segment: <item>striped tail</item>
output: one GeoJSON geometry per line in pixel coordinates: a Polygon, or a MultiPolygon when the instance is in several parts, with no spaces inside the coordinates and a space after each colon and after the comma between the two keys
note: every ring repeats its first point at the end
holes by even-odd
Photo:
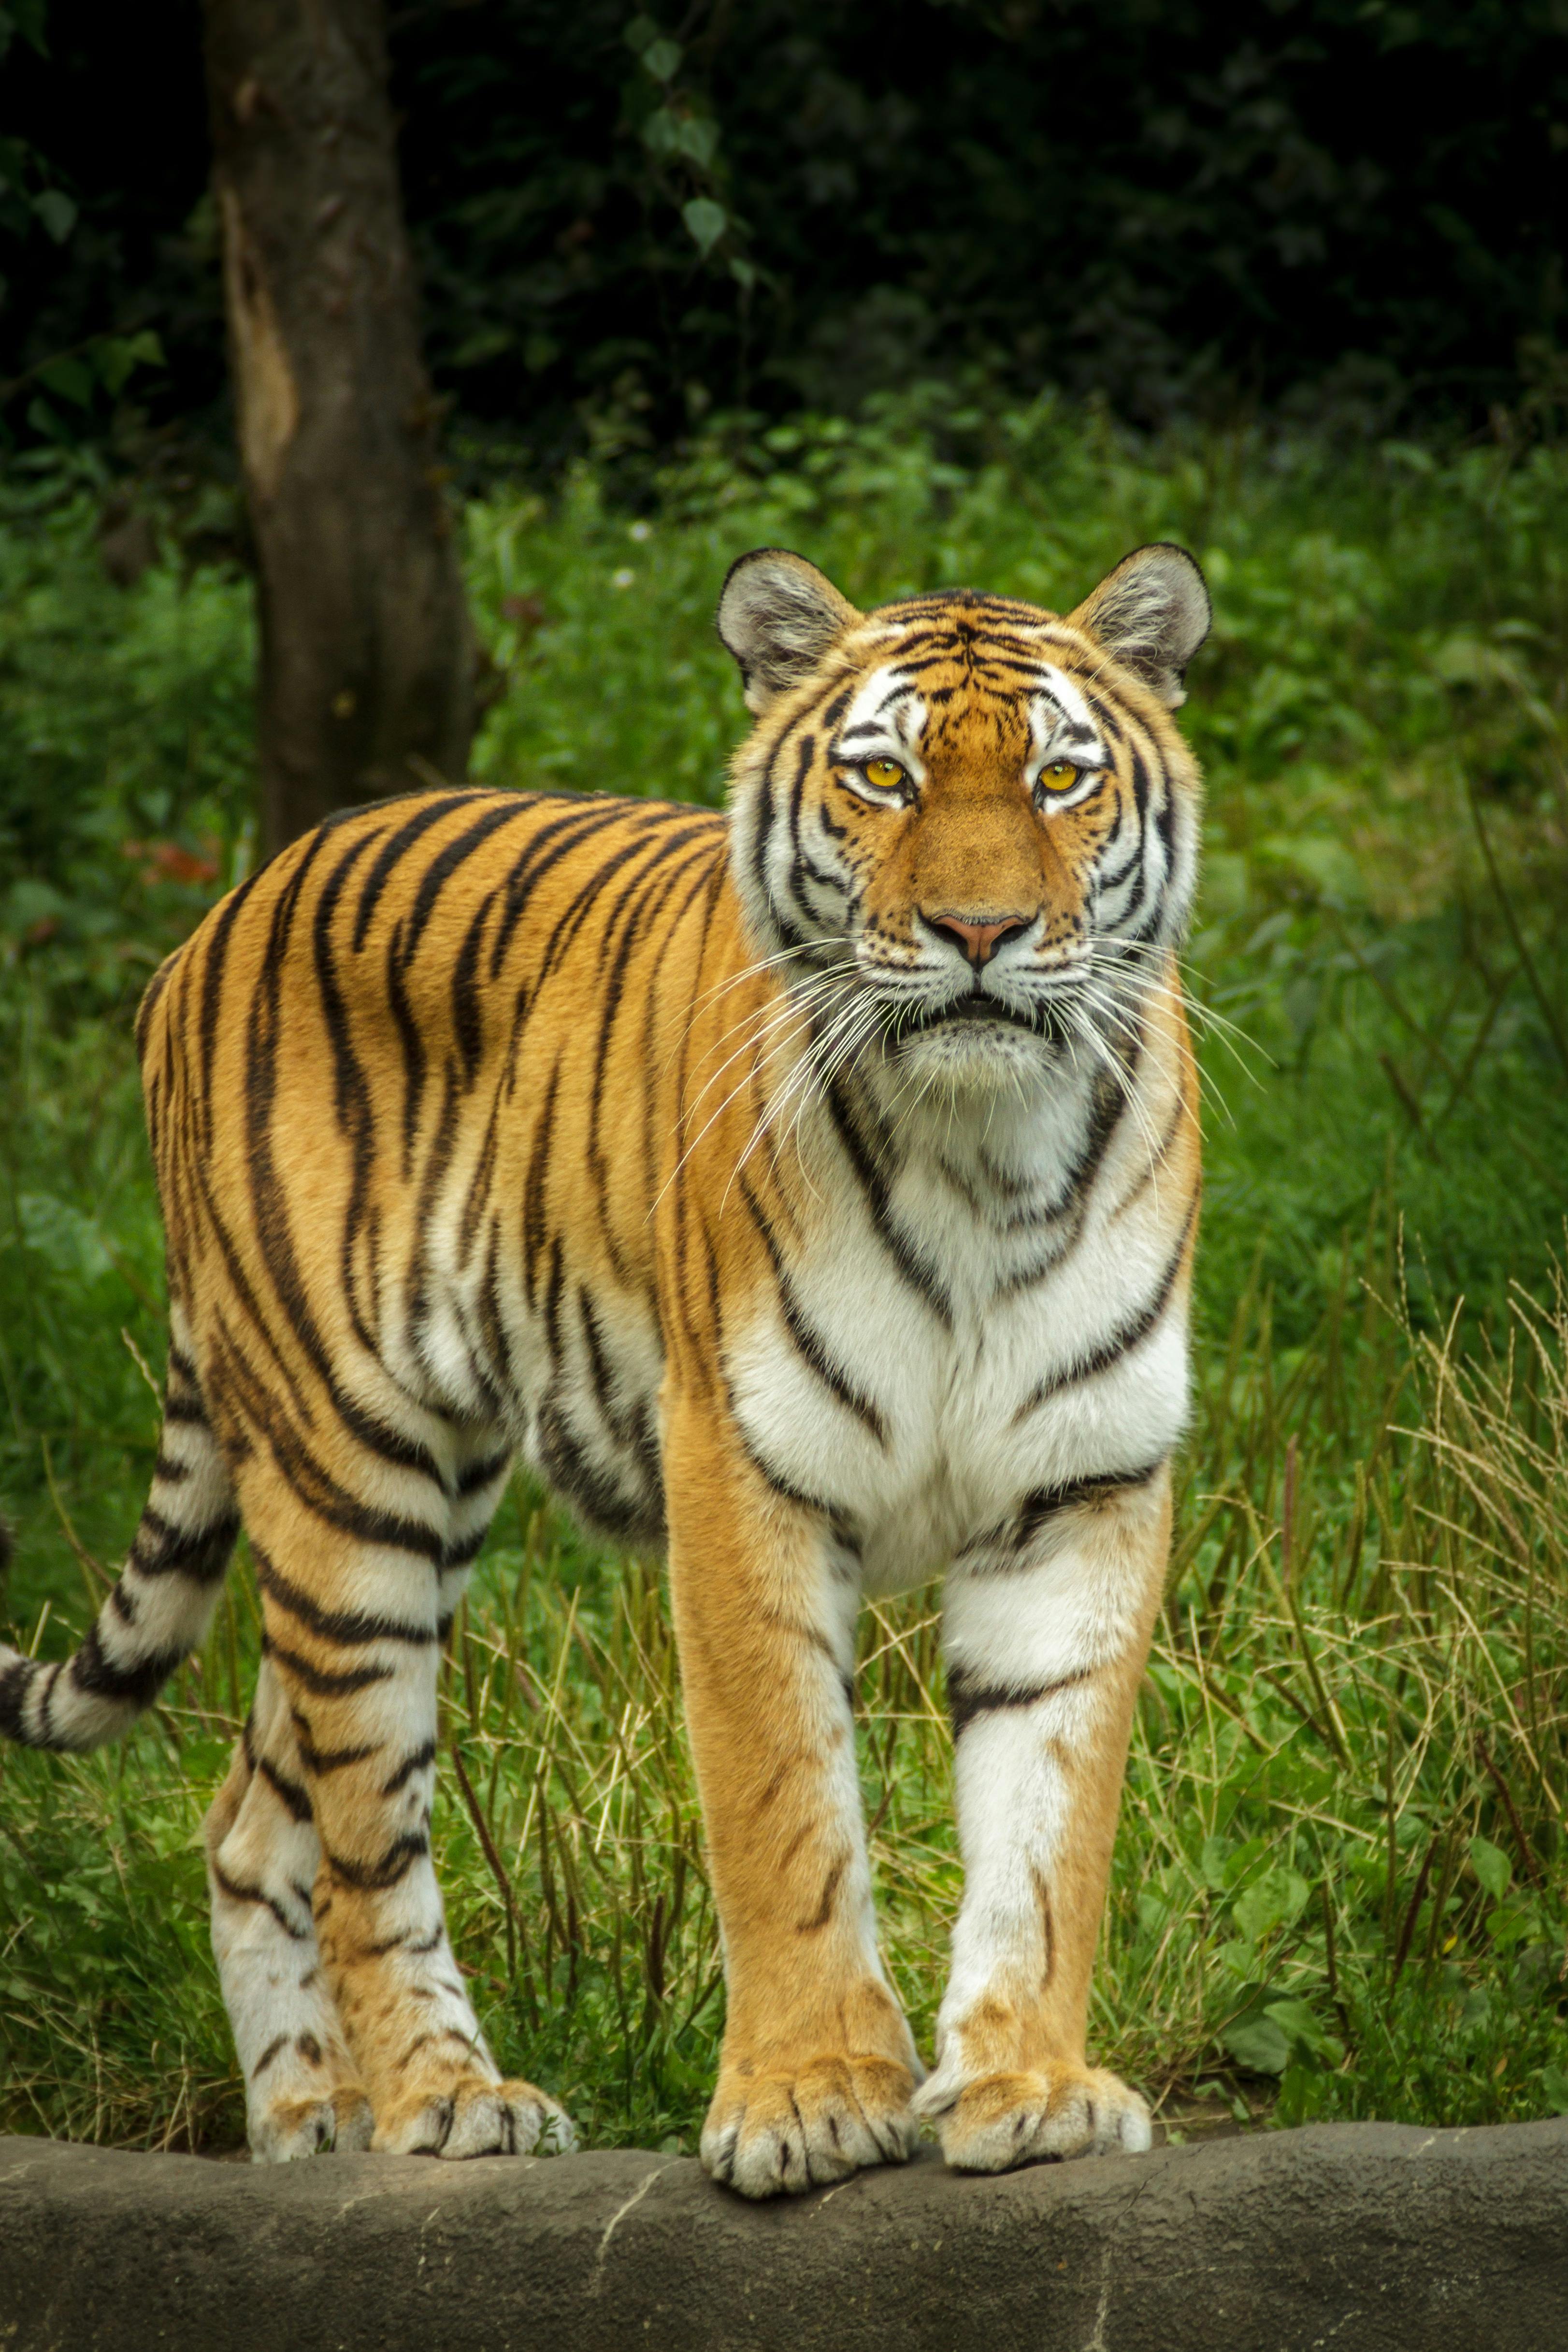
{"type": "Polygon", "coordinates": [[[155,1696],[169,1675],[205,1637],[239,1525],[231,1480],[201,1398],[194,1364],[172,1344],[165,1388],[162,1439],[152,1487],[126,1564],[81,1645],[68,1661],[41,1664],[0,1645],[0,1735],[26,1746],[55,1750],[85,1750],[121,1736],[155,1696]]]}

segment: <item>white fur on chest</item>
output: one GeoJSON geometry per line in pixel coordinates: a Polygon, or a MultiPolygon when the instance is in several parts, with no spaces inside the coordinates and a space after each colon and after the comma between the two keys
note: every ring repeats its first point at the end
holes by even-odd
{"type": "Polygon", "coordinates": [[[1173,1245],[1170,1204],[1150,1187],[1124,1216],[1113,1213],[1139,1171],[1140,1129],[1124,1118],[1091,1187],[1055,1215],[1076,1125],[1003,1136],[986,1164],[1002,1171],[1003,1189],[978,1184],[974,1155],[952,1183],[936,1158],[913,1153],[891,1194],[883,1234],[853,1180],[832,1179],[814,1233],[789,1258],[793,1319],[766,1290],[748,1325],[732,1329],[727,1364],[737,1412],[760,1454],[789,1486],[835,1504],[859,1531],[866,1590],[890,1591],[922,1581],[1040,1490],[1152,1464],[1176,1443],[1186,1413],[1186,1304],[1176,1296],[1134,1344],[1084,1373],[1137,1323],[1168,1274],[1173,1245]],[[930,1278],[945,1314],[896,1265],[885,1236],[890,1225],[930,1278]]]}

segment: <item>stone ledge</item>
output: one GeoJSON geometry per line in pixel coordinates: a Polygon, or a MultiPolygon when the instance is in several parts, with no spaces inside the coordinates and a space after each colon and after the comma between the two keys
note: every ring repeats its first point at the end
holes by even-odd
{"type": "Polygon", "coordinates": [[[978,2179],[952,2176],[928,2153],[904,2170],[873,2172],[807,2198],[753,2208],[706,2183],[695,2161],[634,2151],[461,2163],[346,2155],[271,2171],[26,2139],[0,2139],[0,2347],[6,2352],[1543,2352],[1568,2344],[1568,2119],[1500,2128],[1437,2131],[1378,2125],[1322,2126],[978,2179]]]}

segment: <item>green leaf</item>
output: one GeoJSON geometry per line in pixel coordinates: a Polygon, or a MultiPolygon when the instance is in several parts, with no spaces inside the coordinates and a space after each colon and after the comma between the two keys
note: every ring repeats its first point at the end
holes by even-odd
{"type": "Polygon", "coordinates": [[[44,399],[36,396],[29,404],[26,412],[26,422],[36,433],[58,443],[69,446],[71,438],[69,432],[57,414],[44,399]]]}
{"type": "Polygon", "coordinates": [[[78,217],[78,206],[59,189],[48,189],[33,199],[33,210],[48,235],[57,244],[62,244],[69,236],[78,217]]]}
{"type": "Polygon", "coordinates": [[[1487,1915],[1485,1925],[1489,1937],[1498,1950],[1506,1951],[1524,1939],[1535,1927],[1537,1924],[1532,1906],[1516,1901],[1495,1907],[1487,1915]]]}
{"type": "Polygon", "coordinates": [[[1281,2028],[1290,2040],[1296,2061],[1305,2056],[1330,2065],[1337,2065],[1344,2060],[1344,2044],[1337,2038],[1325,2031],[1313,2009],[1303,2000],[1289,1997],[1267,2001],[1266,2012],[1281,2028]]]}
{"type": "Polygon", "coordinates": [[[60,358],[45,362],[37,370],[38,379],[49,392],[83,408],[90,406],[94,391],[93,371],[78,358],[60,358]]]}
{"type": "Polygon", "coordinates": [[[1233,1916],[1239,1930],[1255,1942],[1272,1930],[1292,1924],[1305,1907],[1312,1893],[1307,1881],[1295,1872],[1282,1865],[1263,1873],[1237,1896],[1233,1907],[1233,1916]]]}
{"type": "Polygon", "coordinates": [[[624,29],[622,37],[626,45],[641,57],[661,36],[660,27],[652,18],[643,13],[631,19],[624,29]]]}
{"type": "Polygon", "coordinates": [[[1511,1867],[1507,1857],[1500,1850],[1478,1834],[1470,1840],[1469,1858],[1476,1875],[1483,1889],[1496,1903],[1500,1903],[1506,1893],[1511,1878],[1511,1867]]]}
{"type": "Polygon", "coordinates": [[[1542,2071],[1541,2077],[1542,2095],[1549,2108],[1556,2114],[1568,2114],[1568,2071],[1550,2063],[1542,2071]]]}
{"type": "Polygon", "coordinates": [[[680,46],[673,40],[661,37],[651,43],[642,53],[642,63],[649,74],[661,84],[667,84],[674,77],[681,62],[682,53],[680,46]]]}
{"type": "Polygon", "coordinates": [[[717,126],[712,120],[687,115],[678,121],[676,128],[676,142],[678,150],[701,169],[706,171],[713,161],[718,143],[717,126]]]}
{"type": "Polygon", "coordinates": [[[724,208],[710,198],[697,197],[682,207],[682,220],[705,258],[723,235],[728,224],[728,217],[724,208]]]}
{"type": "Polygon", "coordinates": [[[680,152],[680,127],[674,115],[666,108],[660,106],[652,111],[643,124],[640,136],[650,152],[661,161],[670,158],[680,152]]]}
{"type": "Polygon", "coordinates": [[[139,366],[162,366],[166,364],[161,341],[155,331],[146,329],[131,337],[107,337],[95,349],[99,374],[112,396],[117,396],[126,381],[139,366]]]}
{"type": "Polygon", "coordinates": [[[1224,2029],[1221,2038],[1227,2049],[1238,2063],[1254,2072],[1281,2075],[1291,2059],[1291,2044],[1281,2026],[1267,2012],[1255,2012],[1236,2020],[1224,2029]]]}

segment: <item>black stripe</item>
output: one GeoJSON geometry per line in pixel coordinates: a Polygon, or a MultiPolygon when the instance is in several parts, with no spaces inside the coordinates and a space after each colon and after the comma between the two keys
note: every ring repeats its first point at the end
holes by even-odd
{"type": "Polygon", "coordinates": [[[389,1664],[369,1665],[340,1671],[323,1670],[264,1633],[261,1646],[264,1654],[274,1658],[308,1690],[323,1696],[345,1696],[371,1685],[394,1678],[396,1669],[389,1664]]]}
{"type": "Polygon", "coordinates": [[[396,1838],[375,1863],[361,1864],[327,1853],[325,1859],[333,1876],[345,1885],[362,1892],[383,1891],[400,1883],[417,1861],[427,1855],[430,1850],[428,1833],[421,1831],[405,1832],[396,1838]]]}
{"type": "Polygon", "coordinates": [[[550,1483],[570,1497],[582,1516],[611,1535],[623,1537],[652,1534],[646,1497],[628,1490],[615,1473],[594,1462],[568,1418],[558,1396],[551,1392],[539,1412],[537,1443],[539,1465],[550,1483]]]}
{"type": "Polygon", "coordinates": [[[412,816],[387,836],[361,888],[351,941],[354,952],[362,950],[370,925],[392,871],[414,843],[437,822],[481,795],[475,793],[440,794],[418,803],[412,816]]]}
{"type": "Polygon", "coordinates": [[[435,1740],[432,1739],[406,1756],[382,1786],[380,1792],[385,1798],[398,1793],[414,1774],[427,1768],[434,1759],[437,1751],[435,1740]]]}
{"type": "MultiPolygon", "coordinates": [[[[685,829],[659,844],[656,861],[630,882],[608,915],[601,942],[601,974],[597,993],[600,1008],[599,1033],[593,1057],[594,1075],[591,1097],[587,1154],[602,1193],[610,1189],[600,1139],[604,1085],[608,1070],[611,1037],[622,1008],[626,973],[633,950],[658,918],[662,908],[692,864],[703,865],[701,852],[660,875],[658,890],[651,889],[655,869],[693,839],[692,830],[685,829]],[[622,928],[609,971],[603,974],[602,964],[619,925],[622,928]]],[[[607,1232],[612,1256],[617,1256],[612,1239],[607,1232]]],[[[625,1275],[618,1261],[617,1275],[625,1275]]]]}
{"type": "Polygon", "coordinates": [[[270,1911],[279,1925],[293,1941],[305,1941],[311,1934],[310,1926],[299,1927],[294,1924],[279,1904],[259,1888],[249,1886],[233,1879],[214,1859],[210,1864],[214,1879],[224,1893],[233,1900],[261,1906],[270,1911]]]}
{"type": "MultiPolygon", "coordinates": [[[[785,877],[794,911],[808,922],[811,919],[811,910],[800,894],[796,879],[801,858],[800,823],[806,783],[817,748],[815,735],[808,733],[800,739],[799,751],[789,806],[789,825],[791,860],[785,877]]],[[[796,926],[792,926],[798,937],[805,938],[806,934],[796,926]]]]}
{"type": "Polygon", "coordinates": [[[465,1536],[447,1543],[437,1564],[440,1574],[444,1576],[472,1562],[482,1549],[489,1530],[486,1524],[471,1531],[465,1536]]]}
{"type": "Polygon", "coordinates": [[[423,1035],[413,1012],[403,977],[404,962],[402,953],[402,925],[401,918],[393,924],[385,956],[384,981],[387,1001],[396,1026],[402,1052],[404,1086],[402,1129],[402,1176],[406,1184],[411,1179],[427,1063],[423,1035]]]}
{"type": "Polygon", "coordinates": [[[646,857],[647,861],[637,872],[636,887],[645,884],[648,874],[665,854],[665,845],[657,837],[636,832],[630,840],[612,848],[579,887],[570,903],[551,929],[535,985],[540,988],[564,961],[579,930],[593,911],[601,893],[632,859],[646,857]]]}
{"type": "Polygon", "coordinates": [[[575,807],[544,825],[533,835],[507,878],[506,903],[492,942],[489,961],[489,978],[497,980],[532,891],[559,862],[604,826],[627,817],[632,805],[622,800],[593,800],[575,807]]]}
{"type": "Polygon", "coordinates": [[[948,1667],[946,1678],[947,1701],[956,1739],[979,1717],[989,1713],[1031,1707],[1057,1693],[1092,1679],[1092,1672],[1085,1670],[1045,1683],[1030,1685],[992,1685],[981,1683],[972,1671],[954,1664],[948,1667]]]}
{"type": "Polygon", "coordinates": [[[257,1769],[261,1776],[275,1791],[296,1822],[303,1823],[312,1821],[312,1809],[308,1796],[299,1785],[280,1771],[271,1759],[264,1755],[257,1759],[257,1769]]]}
{"type": "Polygon", "coordinates": [[[473,1088],[484,1051],[484,997],[477,982],[477,970],[484,929],[499,892],[499,886],[486,895],[468,927],[454,963],[451,990],[453,1030],[462,1064],[465,1089],[473,1088]]]}
{"type": "Polygon", "coordinates": [[[289,2036],[286,2033],[275,2038],[257,2059],[249,2079],[254,2083],[267,2071],[289,2042],[289,2036]]]}
{"type": "Polygon", "coordinates": [[[180,1572],[203,1584],[216,1581],[223,1575],[239,1531],[239,1515],[231,1512],[203,1528],[190,1529],[177,1527],[150,1505],[145,1506],[126,1563],[141,1576],[154,1578],[180,1572]]]}
{"type": "Polygon", "coordinates": [[[523,1269],[526,1298],[530,1310],[535,1307],[538,1263],[549,1245],[546,1203],[561,1062],[559,1055],[551,1069],[532,1141],[523,1187],[522,1212],[523,1269]]]}
{"type": "Polygon", "coordinates": [[[1163,1454],[1145,1466],[1130,1471],[1119,1471],[1088,1475],[1051,1487],[1034,1490],[1025,1497],[1009,1532],[1013,1549],[1018,1550],[1026,1546],[1045,1524],[1059,1514],[1116,1495],[1132,1492],[1150,1485],[1169,1457],[1163,1454]]]}
{"type": "Polygon", "coordinates": [[[271,1389],[256,1376],[246,1359],[231,1343],[227,1351],[226,1378],[230,1387],[238,1393],[246,1412],[266,1442],[275,1464],[300,1504],[316,1517],[367,1544],[382,1544],[440,1564],[446,1549],[443,1535],[424,1524],[363,1506],[316,1459],[290,1424],[279,1420],[279,1402],[271,1389]]]}
{"type": "Polygon", "coordinates": [[[298,1754],[307,1769],[314,1775],[324,1775],[365,1760],[380,1752],[381,1743],[352,1746],[337,1749],[320,1750],[314,1746],[306,1720],[295,1709],[293,1718],[298,1754]]]}
{"type": "Polygon", "coordinates": [[[732,1394],[729,1399],[730,1416],[747,1459],[758,1476],[780,1498],[825,1518],[840,1539],[855,1549],[855,1538],[849,1531],[851,1523],[841,1505],[797,1486],[769,1462],[741,1419],[732,1394]]]}
{"type": "Polygon", "coordinates": [[[286,1189],[278,1180],[273,1157],[272,1123],[277,1090],[277,1056],[282,1027],[283,943],[295,899],[309,866],[308,857],[290,884],[289,894],[275,912],[267,958],[253,1005],[246,1051],[246,1171],[258,1245],[278,1302],[346,1428],[368,1450],[396,1465],[414,1469],[440,1484],[438,1472],[427,1449],[361,1406],[343,1389],[312,1310],[295,1250],[286,1189]]]}
{"type": "Polygon", "coordinates": [[[531,804],[520,795],[507,794],[480,815],[467,829],[445,844],[425,867],[410,915],[402,950],[404,963],[412,962],[447,882],[462,865],[498,831],[532,812],[531,804]]]}
{"type": "Polygon", "coordinates": [[[933,1268],[924,1260],[894,1223],[891,1213],[888,1184],[865,1146],[840,1084],[836,1080],[827,1087],[825,1099],[838,1136],[865,1199],[874,1229],[904,1281],[924,1300],[946,1329],[953,1329],[952,1306],[933,1268]]]}
{"type": "Polygon", "coordinates": [[[371,1356],[377,1353],[376,1340],[360,1312],[354,1277],[355,1251],[364,1223],[375,1152],[375,1126],[370,1087],[353,1045],[346,997],[338,977],[334,944],[338,905],[357,861],[376,837],[367,833],[350,847],[327,879],[319,897],[313,926],[313,948],[319,995],[333,1061],[335,1112],[339,1127],[350,1142],[351,1180],[340,1243],[340,1277],[357,1339],[371,1356]]]}
{"type": "Polygon", "coordinates": [[[785,1326],[793,1345],[812,1373],[847,1410],[851,1412],[884,1448],[887,1442],[886,1422],[877,1405],[856,1388],[831,1358],[823,1340],[801,1306],[775,1237],[747,1176],[742,1171],[739,1181],[743,1198],[766,1249],[772,1269],[785,1326]]]}
{"type": "Polygon", "coordinates": [[[322,1609],[307,1591],[279,1571],[253,1541],[258,1583],[267,1596],[294,1619],[325,1640],[351,1645],[384,1640],[417,1646],[427,1646],[435,1640],[433,1627],[412,1626],[396,1620],[365,1612],[339,1612],[322,1609]]]}
{"type": "Polygon", "coordinates": [[[143,992],[136,1015],[134,1026],[134,1044],[139,1061],[145,1058],[148,1034],[152,1015],[173,973],[179,956],[178,950],[164,960],[155,971],[143,992]]]}
{"type": "Polygon", "coordinates": [[[1196,1219],[1199,1195],[1195,1188],[1177,1248],[1172,1255],[1149,1302],[1089,1355],[1072,1360],[1060,1371],[1040,1381],[1014,1414],[1015,1427],[1055,1394],[1104,1372],[1148,1337],[1160,1320],[1172,1295],[1196,1219]]]}
{"type": "Polygon", "coordinates": [[[489,1484],[509,1467],[512,1456],[510,1448],[476,1462],[459,1473],[451,1489],[454,1499],[465,1499],[489,1484]]]}
{"type": "Polygon", "coordinates": [[[127,1664],[116,1665],[105,1654],[97,1622],[89,1628],[81,1646],[69,1662],[68,1676],[78,1690],[113,1702],[131,1702],[139,1708],[144,1708],[188,1654],[188,1646],[156,1653],[127,1664]]]}
{"type": "Polygon", "coordinates": [[[1133,789],[1136,811],[1141,868],[1136,897],[1120,919],[1120,925],[1137,937],[1139,925],[1157,909],[1165,884],[1170,878],[1168,869],[1156,891],[1148,856],[1146,840],[1150,788],[1149,770],[1139,743],[1130,737],[1128,742],[1131,763],[1133,789]]]}
{"type": "Polygon", "coordinates": [[[212,1109],[217,1095],[213,1083],[213,1063],[221,993],[231,935],[236,920],[259,877],[259,871],[233,891],[214,918],[204,964],[198,1027],[199,1051],[197,1085],[203,1138],[210,1145],[212,1130],[212,1109]]]}
{"type": "Polygon", "coordinates": [[[35,1661],[19,1656],[0,1672],[0,1733],[16,1743],[32,1745],[23,1726],[23,1704],[37,1670],[35,1661]]]}
{"type": "Polygon", "coordinates": [[[1111,1222],[1119,1218],[1145,1190],[1166,1161],[1187,1107],[1185,1087],[1178,1082],[1173,1109],[1154,1151],[1148,1155],[1145,1167],[1136,1182],[1111,1213],[1111,1222]]]}

